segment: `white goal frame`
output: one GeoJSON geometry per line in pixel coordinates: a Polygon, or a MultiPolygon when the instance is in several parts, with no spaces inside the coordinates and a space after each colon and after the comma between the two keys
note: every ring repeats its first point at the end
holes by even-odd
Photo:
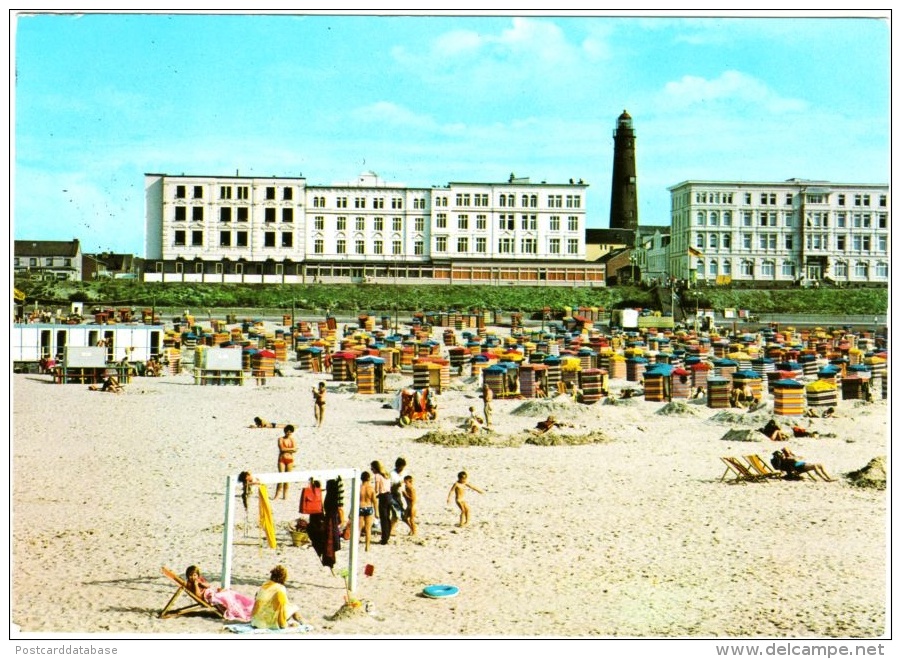
{"type": "MultiPolygon", "coordinates": [[[[348,575],[346,581],[348,590],[354,593],[357,583],[357,575],[359,532],[359,493],[361,485],[359,469],[350,468],[330,469],[255,474],[254,478],[260,483],[268,486],[273,484],[306,482],[312,478],[321,482],[324,486],[327,480],[339,478],[350,484],[349,491],[345,490],[345,497],[350,497],[349,521],[351,525],[351,537],[349,541],[348,575]]],[[[238,480],[238,473],[227,476],[225,496],[225,514],[223,536],[221,586],[226,589],[230,587],[233,548],[235,495],[242,485],[238,480]]]]}

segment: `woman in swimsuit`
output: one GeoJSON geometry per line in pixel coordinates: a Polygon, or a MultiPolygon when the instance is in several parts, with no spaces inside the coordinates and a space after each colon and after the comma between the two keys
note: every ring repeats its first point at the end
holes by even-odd
{"type": "Polygon", "coordinates": [[[375,508],[377,504],[375,492],[370,480],[371,476],[367,470],[361,473],[360,505],[359,514],[365,540],[365,551],[369,550],[371,539],[371,533],[374,517],[375,508]]]}
{"type": "MultiPolygon", "coordinates": [[[[296,442],[293,435],[295,428],[290,424],[285,427],[285,431],[283,436],[279,438],[278,443],[279,450],[278,467],[278,472],[288,472],[293,471],[294,455],[297,451],[296,442]]],[[[286,499],[289,483],[278,483],[275,494],[273,498],[277,499],[280,491],[283,499],[286,499]]]]}

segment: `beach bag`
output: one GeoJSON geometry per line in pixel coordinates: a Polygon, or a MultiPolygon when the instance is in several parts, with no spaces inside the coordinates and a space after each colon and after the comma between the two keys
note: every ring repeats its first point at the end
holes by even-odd
{"type": "Polygon", "coordinates": [[[322,492],[321,488],[312,484],[303,488],[301,492],[299,508],[299,512],[303,514],[321,514],[323,511],[322,492]]]}

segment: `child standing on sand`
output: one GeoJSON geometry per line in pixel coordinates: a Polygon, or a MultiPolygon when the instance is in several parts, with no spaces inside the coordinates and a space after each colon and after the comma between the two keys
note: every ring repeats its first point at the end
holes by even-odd
{"type": "Polygon", "coordinates": [[[460,521],[457,526],[461,527],[466,526],[469,521],[469,514],[470,510],[468,505],[464,499],[465,495],[465,487],[484,495],[484,491],[468,482],[468,474],[464,471],[459,472],[457,481],[451,487],[447,499],[448,505],[453,494],[456,504],[460,510],[460,521]]]}
{"type": "Polygon", "coordinates": [[[321,427],[322,423],[324,419],[326,398],[326,387],[325,382],[320,382],[317,389],[312,389],[314,401],[314,415],[317,427],[321,427]]]}
{"type": "Polygon", "coordinates": [[[410,535],[417,535],[417,526],[416,521],[418,497],[413,482],[413,476],[407,475],[403,478],[404,486],[402,493],[405,503],[405,507],[402,516],[403,521],[407,524],[410,529],[410,535]]]}

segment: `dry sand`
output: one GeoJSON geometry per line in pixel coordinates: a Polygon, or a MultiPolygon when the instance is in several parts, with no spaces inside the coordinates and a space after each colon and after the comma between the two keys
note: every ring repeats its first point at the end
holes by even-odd
{"type": "MultiPolygon", "coordinates": [[[[481,409],[475,378],[457,377],[440,397],[438,421],[398,427],[390,395],[359,395],[352,384],[295,369],[289,363],[285,375],[260,386],[195,386],[190,374],[132,380],[122,395],[91,392],[81,385],[54,385],[46,375],[13,375],[11,630],[52,634],[230,636],[218,619],[203,614],[163,620],[157,616],[175,590],[160,566],[180,571],[195,562],[213,582],[221,575],[224,482],[228,474],[276,471],[277,431],[246,428],[254,416],[295,424],[300,445],[296,469],[365,468],[376,458],[387,466],[403,455],[418,484],[421,534],[411,538],[400,525],[388,546],[375,545],[360,560],[375,567],[371,578],[360,574],[357,596],[371,602],[370,613],[343,614],[343,582],[321,565],[313,549],[292,547],[285,525],[296,516],[299,486],[292,486],[288,502],[274,502],[279,548],[262,547],[253,512],[246,536],[243,510],[239,510],[232,587],[252,596],[276,562],[289,567],[288,593],[315,626],[315,637],[621,637],[758,638],[880,637],[887,634],[887,491],[855,485],[844,476],[887,454],[888,402],[840,401],[837,418],[812,421],[812,427],[836,437],[792,439],[792,450],[826,466],[838,482],[781,481],[731,484],[722,480],[722,456],[756,453],[767,458],[775,446],[761,435],[752,441],[724,441],[720,438],[746,420],[695,402],[671,406],[638,398],[585,406],[568,399],[494,401],[495,432],[483,446],[441,445],[459,430],[471,404],[481,409]],[[457,510],[445,504],[448,490],[462,468],[486,494],[468,493],[473,522],[459,530],[457,510]],[[546,446],[527,443],[528,429],[550,412],[575,426],[552,431],[546,446]],[[322,379],[328,384],[327,416],[323,428],[314,428],[310,387],[322,379]],[[421,596],[423,587],[437,582],[459,586],[457,598],[437,600],[421,596]]],[[[388,376],[391,389],[412,384],[409,374],[388,376]]],[[[613,393],[631,382],[612,380],[613,393]]]]}

